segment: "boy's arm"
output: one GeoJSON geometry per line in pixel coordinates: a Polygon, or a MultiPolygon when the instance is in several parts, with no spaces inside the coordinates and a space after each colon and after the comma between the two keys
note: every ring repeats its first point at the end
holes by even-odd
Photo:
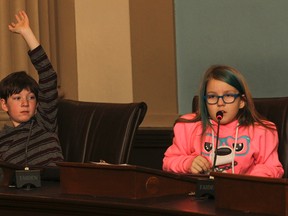
{"type": "Polygon", "coordinates": [[[15,17],[17,21],[16,23],[12,22],[8,27],[10,31],[16,33],[21,34],[24,39],[31,50],[32,50],[39,46],[40,45],[33,32],[30,27],[29,23],[29,19],[27,15],[24,11],[20,11],[19,13],[15,15],[15,17]]]}
{"type": "Polygon", "coordinates": [[[39,81],[38,104],[36,118],[39,123],[41,122],[46,129],[50,131],[56,131],[57,125],[57,103],[58,99],[57,82],[57,75],[51,64],[51,63],[42,47],[36,38],[34,34],[29,25],[29,19],[27,15],[24,11],[20,11],[19,13],[15,15],[16,23],[12,22],[8,27],[11,32],[19,34],[23,37],[30,49],[28,53],[30,58],[33,65],[37,71],[39,76],[39,81]]]}
{"type": "Polygon", "coordinates": [[[33,65],[38,72],[39,78],[38,104],[36,116],[37,122],[42,123],[45,128],[49,131],[55,132],[57,128],[57,120],[58,102],[57,79],[57,75],[51,64],[49,59],[41,45],[28,52],[31,61],[33,65]]]}

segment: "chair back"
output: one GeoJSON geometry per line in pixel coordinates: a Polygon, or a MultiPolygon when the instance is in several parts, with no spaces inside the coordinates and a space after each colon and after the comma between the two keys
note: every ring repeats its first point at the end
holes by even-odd
{"type": "Polygon", "coordinates": [[[111,163],[116,164],[128,163],[131,148],[136,130],[144,118],[147,110],[147,106],[144,102],[134,103],[109,103],[87,102],[62,99],[59,101],[58,118],[58,130],[59,138],[65,161],[74,162],[89,162],[93,161],[98,162],[101,160],[111,163]]]}
{"type": "MultiPolygon", "coordinates": [[[[273,98],[253,98],[256,110],[264,117],[276,124],[279,138],[279,144],[278,149],[279,159],[283,166],[284,170],[284,178],[288,178],[288,97],[277,97],[273,98]]],[[[192,108],[192,112],[195,112],[198,108],[198,96],[193,97],[192,108]]]]}

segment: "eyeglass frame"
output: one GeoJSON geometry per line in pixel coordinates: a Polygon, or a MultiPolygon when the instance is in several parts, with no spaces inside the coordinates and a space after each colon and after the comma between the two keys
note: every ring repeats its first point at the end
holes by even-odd
{"type": "Polygon", "coordinates": [[[234,94],[227,93],[229,94],[227,94],[223,94],[222,96],[214,95],[213,96],[217,97],[217,101],[214,103],[209,103],[207,99],[207,96],[209,96],[209,95],[205,95],[204,98],[205,99],[207,104],[212,105],[218,104],[220,97],[225,104],[230,104],[234,103],[237,98],[241,96],[241,95],[240,93],[234,94]],[[234,100],[232,102],[228,102],[228,103],[224,100],[224,96],[228,96],[227,95],[233,96],[234,100]]]}

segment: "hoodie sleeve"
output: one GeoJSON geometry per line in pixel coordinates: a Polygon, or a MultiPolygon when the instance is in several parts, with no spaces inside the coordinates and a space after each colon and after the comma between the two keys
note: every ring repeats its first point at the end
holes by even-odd
{"type": "MultiPolygon", "coordinates": [[[[256,137],[260,140],[258,140],[259,150],[254,156],[255,156],[255,164],[248,174],[256,176],[271,177],[276,178],[280,178],[283,176],[284,172],[283,167],[279,160],[278,155],[278,137],[277,130],[273,130],[265,128],[264,130],[255,128],[257,130],[263,130],[261,131],[259,136],[256,137]]],[[[257,134],[256,130],[254,134],[257,134]]]]}
{"type": "Polygon", "coordinates": [[[58,95],[57,84],[57,75],[55,71],[52,66],[50,61],[42,46],[40,45],[33,50],[28,52],[32,63],[37,71],[39,76],[39,88],[38,97],[37,118],[47,130],[50,131],[55,132],[57,128],[58,95]]]}
{"type": "Polygon", "coordinates": [[[196,132],[195,128],[197,127],[197,123],[177,123],[174,127],[174,136],[172,144],[166,151],[164,155],[163,164],[163,170],[178,173],[190,173],[190,169],[192,162],[196,156],[200,155],[199,154],[195,148],[198,144],[194,144],[195,140],[192,141],[191,137],[195,137],[192,134],[196,132]]]}

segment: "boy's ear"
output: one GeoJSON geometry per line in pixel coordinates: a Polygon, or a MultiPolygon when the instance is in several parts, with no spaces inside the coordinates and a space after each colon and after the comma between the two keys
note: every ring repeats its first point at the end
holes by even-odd
{"type": "Polygon", "coordinates": [[[5,99],[0,99],[1,107],[5,112],[8,112],[8,109],[5,99]]]}

